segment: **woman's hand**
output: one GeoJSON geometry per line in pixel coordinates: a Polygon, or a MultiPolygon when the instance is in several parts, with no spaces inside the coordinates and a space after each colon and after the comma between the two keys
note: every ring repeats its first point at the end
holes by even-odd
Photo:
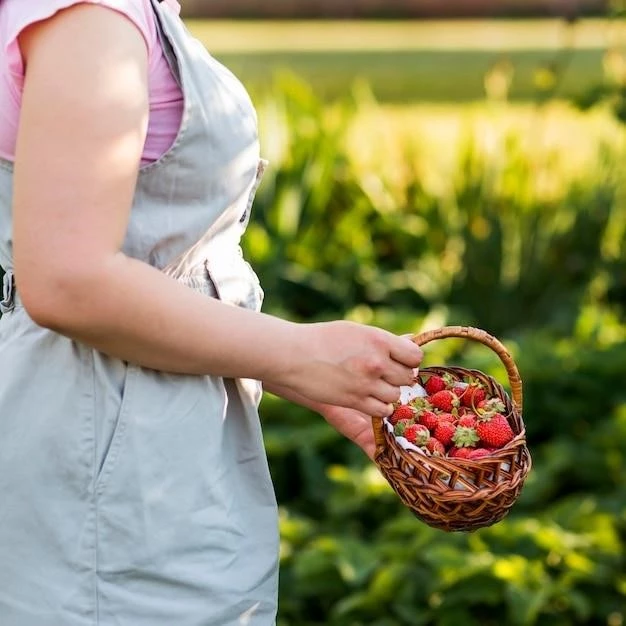
{"type": "Polygon", "coordinates": [[[376,451],[371,417],[386,417],[393,411],[393,403],[400,398],[400,387],[414,385],[415,369],[419,367],[423,356],[422,349],[411,340],[410,335],[398,336],[378,328],[347,322],[338,321],[301,326],[296,325],[295,334],[301,333],[301,344],[292,360],[292,371],[279,382],[267,381],[264,386],[267,391],[308,408],[318,413],[341,434],[356,444],[373,460],[376,451]]]}
{"type": "Polygon", "coordinates": [[[371,417],[358,411],[335,406],[326,406],[319,411],[329,424],[333,427],[341,434],[359,446],[372,461],[374,459],[375,447],[375,443],[371,417]]]}
{"type": "Polygon", "coordinates": [[[343,321],[298,325],[293,342],[294,348],[288,360],[289,370],[277,373],[281,377],[273,382],[317,403],[352,409],[370,416],[382,417],[391,414],[392,404],[399,399],[401,386],[413,384],[415,368],[420,365],[423,355],[421,349],[406,336],[400,337],[379,328],[343,321]]]}

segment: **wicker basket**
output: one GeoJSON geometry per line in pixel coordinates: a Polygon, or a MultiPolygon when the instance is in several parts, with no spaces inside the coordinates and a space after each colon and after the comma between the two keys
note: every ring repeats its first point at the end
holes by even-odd
{"type": "Polygon", "coordinates": [[[413,336],[412,340],[420,346],[434,340],[452,337],[469,339],[482,343],[496,352],[507,370],[512,399],[497,381],[480,371],[456,367],[430,367],[419,370],[422,383],[428,375],[448,373],[457,378],[474,377],[484,385],[489,395],[500,398],[504,403],[507,417],[516,437],[512,441],[489,456],[474,460],[436,456],[425,452],[403,449],[380,418],[372,418],[376,444],[375,460],[380,470],[405,505],[421,520],[432,527],[447,531],[471,531],[494,524],[505,516],[518,498],[532,464],[530,453],[526,445],[525,428],[522,418],[522,385],[520,375],[512,357],[501,342],[484,331],[476,328],[455,326],[441,328],[413,336]]]}

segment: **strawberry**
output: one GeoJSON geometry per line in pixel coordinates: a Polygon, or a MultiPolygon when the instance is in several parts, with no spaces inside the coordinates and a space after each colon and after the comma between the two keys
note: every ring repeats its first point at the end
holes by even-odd
{"type": "Polygon", "coordinates": [[[449,413],[455,408],[459,406],[460,402],[459,398],[451,390],[443,390],[437,392],[429,397],[429,400],[433,407],[449,413]]]}
{"type": "Polygon", "coordinates": [[[475,449],[467,447],[451,447],[448,453],[448,456],[454,458],[469,458],[470,454],[475,449]]]}
{"type": "Polygon", "coordinates": [[[438,414],[438,423],[444,421],[451,422],[449,423],[456,424],[457,420],[457,418],[455,414],[445,412],[443,413],[438,414]]]}
{"type": "Polygon", "coordinates": [[[404,433],[404,437],[411,443],[418,445],[423,445],[427,442],[430,437],[430,433],[426,427],[422,425],[418,424],[411,424],[406,427],[404,433]]]}
{"type": "Polygon", "coordinates": [[[513,431],[505,416],[498,413],[493,414],[487,413],[483,415],[479,415],[479,419],[476,425],[476,431],[482,442],[488,447],[499,448],[510,442],[515,436],[513,431]]]}
{"type": "Polygon", "coordinates": [[[411,425],[414,421],[407,419],[402,419],[395,424],[394,429],[394,436],[404,436],[405,431],[407,427],[411,425]]]}
{"type": "Polygon", "coordinates": [[[445,446],[449,446],[452,442],[452,438],[456,430],[455,425],[447,421],[440,421],[435,430],[433,436],[438,440],[445,446]]]}
{"type": "Polygon", "coordinates": [[[457,397],[461,398],[464,394],[467,388],[467,387],[461,384],[462,383],[457,383],[452,387],[452,391],[457,397]]]}
{"type": "Polygon", "coordinates": [[[441,377],[436,375],[431,375],[424,385],[424,388],[428,394],[428,395],[432,395],[437,392],[446,389],[446,384],[445,380],[441,377]]]}
{"type": "Polygon", "coordinates": [[[471,408],[477,407],[479,403],[485,400],[486,396],[486,391],[480,383],[474,383],[467,387],[461,397],[461,401],[464,406],[471,408]]]}
{"type": "Polygon", "coordinates": [[[419,423],[427,427],[430,431],[434,431],[439,421],[438,415],[431,411],[424,408],[418,415],[418,419],[419,423]]]}
{"type": "Polygon", "coordinates": [[[469,456],[468,458],[473,460],[488,456],[493,453],[490,449],[482,448],[476,448],[470,450],[469,456]]]}
{"type": "Polygon", "coordinates": [[[413,419],[416,414],[416,410],[412,407],[408,405],[398,405],[394,410],[392,414],[387,420],[393,425],[397,424],[397,422],[403,419],[413,419]]]}
{"type": "Polygon", "coordinates": [[[477,419],[475,415],[471,413],[465,413],[457,420],[457,425],[463,427],[474,428],[476,423],[477,419]]]}
{"type": "Polygon", "coordinates": [[[495,413],[503,413],[505,410],[505,406],[503,402],[498,398],[490,398],[479,402],[476,406],[478,414],[495,413]]]}
{"type": "Polygon", "coordinates": [[[479,441],[479,437],[475,428],[464,426],[457,426],[453,435],[452,440],[455,446],[459,448],[466,447],[475,447],[479,441]]]}
{"type": "Polygon", "coordinates": [[[445,456],[445,446],[437,439],[431,436],[426,442],[425,446],[433,455],[440,456],[445,456]]]}

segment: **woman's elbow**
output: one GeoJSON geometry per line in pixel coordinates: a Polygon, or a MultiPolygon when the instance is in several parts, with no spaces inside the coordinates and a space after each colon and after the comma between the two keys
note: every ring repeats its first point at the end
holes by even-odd
{"type": "Polygon", "coordinates": [[[16,270],[16,285],[21,303],[29,316],[37,325],[63,334],[70,333],[78,324],[86,322],[85,316],[93,302],[94,286],[96,282],[92,272],[71,270],[64,271],[60,268],[54,268],[35,273],[27,272],[21,274],[16,270]]]}

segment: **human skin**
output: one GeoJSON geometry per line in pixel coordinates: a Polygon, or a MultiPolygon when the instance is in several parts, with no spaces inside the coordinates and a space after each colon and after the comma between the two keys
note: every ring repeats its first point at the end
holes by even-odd
{"type": "Polygon", "coordinates": [[[423,352],[411,341],[378,328],[344,321],[300,324],[223,303],[193,291],[149,265],[123,255],[121,248],[130,212],[149,114],[147,50],[139,31],[126,18],[104,7],[79,4],[27,29],[19,38],[26,72],[15,160],[13,212],[14,216],[14,262],[19,291],[25,309],[36,323],[110,355],[146,367],[169,372],[262,380],[265,389],[320,412],[334,427],[373,455],[370,416],[385,416],[399,396],[400,386],[410,384],[423,352]]]}

